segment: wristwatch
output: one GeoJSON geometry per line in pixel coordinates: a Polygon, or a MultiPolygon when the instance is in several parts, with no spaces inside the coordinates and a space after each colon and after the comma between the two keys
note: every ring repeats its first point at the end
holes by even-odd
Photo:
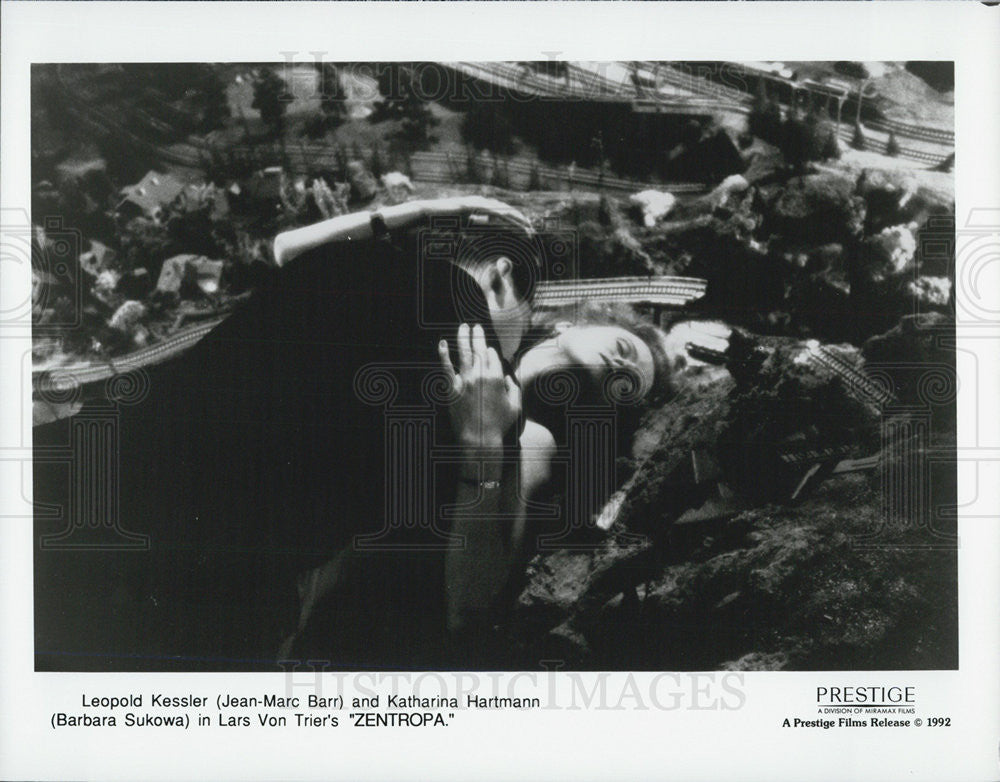
{"type": "Polygon", "coordinates": [[[370,223],[373,235],[376,240],[387,241],[390,239],[390,232],[383,216],[379,210],[372,210],[370,218],[370,223]]]}
{"type": "Polygon", "coordinates": [[[459,478],[460,482],[480,487],[481,489],[490,490],[495,490],[500,488],[501,484],[499,480],[480,480],[469,478],[459,478]]]}

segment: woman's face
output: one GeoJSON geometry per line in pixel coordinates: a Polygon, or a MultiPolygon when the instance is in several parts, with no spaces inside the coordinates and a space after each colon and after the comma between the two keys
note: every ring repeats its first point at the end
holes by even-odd
{"type": "Polygon", "coordinates": [[[652,387],[654,375],[654,360],[651,350],[643,340],[628,330],[617,326],[560,324],[560,333],[534,346],[522,356],[516,371],[519,382],[524,386],[529,385],[544,373],[558,370],[583,371],[594,382],[594,388],[600,389],[609,375],[615,371],[631,372],[639,382],[638,397],[644,397],[652,387]]]}

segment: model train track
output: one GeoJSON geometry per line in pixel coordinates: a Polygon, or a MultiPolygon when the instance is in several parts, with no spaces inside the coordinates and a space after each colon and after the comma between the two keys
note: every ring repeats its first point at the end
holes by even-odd
{"type": "MultiPolygon", "coordinates": [[[[550,185],[566,184],[569,190],[578,185],[596,189],[629,193],[651,188],[670,192],[674,194],[699,194],[708,191],[707,186],[700,183],[659,183],[622,178],[585,169],[555,168],[518,160],[496,160],[483,153],[473,158],[473,162],[482,173],[486,175],[500,173],[510,186],[516,184],[527,187],[534,175],[542,182],[551,186],[546,189],[558,189],[550,185]]],[[[411,155],[410,164],[416,180],[445,182],[460,179],[468,166],[468,159],[445,152],[423,151],[411,155]]]]}
{"type": "Polygon", "coordinates": [[[734,105],[748,107],[752,101],[752,96],[738,88],[716,82],[690,72],[687,67],[679,63],[645,61],[644,65],[654,71],[658,80],[665,84],[717,100],[723,100],[734,105]]]}
{"type": "MultiPolygon", "coordinates": [[[[674,63],[659,63],[646,61],[642,64],[648,69],[654,69],[663,82],[708,96],[723,97],[749,105],[754,97],[752,92],[717,82],[690,72],[685,65],[674,63]]],[[[883,117],[879,119],[867,120],[864,124],[873,129],[887,134],[892,132],[899,136],[951,147],[955,144],[955,135],[952,130],[906,122],[883,117]]],[[[772,74],[765,74],[770,78],[781,82],[794,89],[809,91],[816,91],[808,85],[772,74]]],[[[733,62],[728,64],[738,69],[746,68],[745,64],[733,62]]]]}
{"type": "MultiPolygon", "coordinates": [[[[628,77],[619,79],[567,62],[565,79],[538,76],[527,71],[524,67],[507,63],[453,63],[465,74],[491,81],[494,85],[529,92],[546,97],[577,97],[594,100],[630,101],[638,111],[652,112],[661,103],[660,111],[679,113],[709,108],[747,113],[754,97],[750,92],[714,81],[690,72],[680,64],[651,61],[638,61],[633,65],[653,75],[654,86],[643,86],[632,78],[631,63],[620,63],[629,73],[628,77]],[[663,95],[662,87],[675,87],[680,94],[663,95]]],[[[942,146],[954,147],[954,131],[885,118],[867,121],[865,125],[872,130],[942,146]]],[[[919,159],[932,159],[934,154],[917,150],[904,150],[901,154],[919,159]]],[[[790,86],[809,91],[810,87],[785,79],[790,86]]]]}
{"type": "Polygon", "coordinates": [[[809,357],[815,363],[840,379],[851,396],[878,411],[895,401],[895,397],[891,392],[875,381],[865,372],[831,351],[825,346],[812,344],[807,348],[809,357]]]}
{"type": "MultiPolygon", "coordinates": [[[[495,161],[483,157],[479,164],[487,174],[499,167],[505,179],[511,183],[517,183],[527,188],[533,175],[537,173],[544,183],[565,184],[569,187],[624,192],[653,188],[677,193],[704,193],[708,187],[697,183],[676,183],[667,185],[623,178],[579,168],[574,170],[536,165],[527,162],[504,160],[497,166],[495,161]]],[[[68,110],[76,119],[100,133],[152,154],[169,163],[191,169],[202,170],[213,151],[210,145],[190,140],[188,144],[165,147],[141,138],[118,122],[94,110],[92,105],[57,80],[68,110]]],[[[412,154],[410,164],[414,180],[435,184],[452,184],[462,179],[465,161],[454,158],[445,152],[420,151],[412,154]]],[[[335,168],[341,164],[338,151],[328,146],[302,143],[282,149],[281,156],[293,168],[304,171],[325,167],[335,168]]],[[[226,149],[232,154],[252,157],[260,153],[260,148],[248,145],[232,145],[226,149]]]]}
{"type": "MultiPolygon", "coordinates": [[[[682,306],[705,295],[706,280],[694,278],[668,277],[626,277],[539,283],[535,301],[537,307],[548,308],[569,305],[580,300],[666,306],[682,306]]],[[[225,319],[218,318],[177,332],[157,344],[122,356],[99,361],[33,370],[33,393],[36,397],[61,396],[72,390],[106,382],[112,378],[172,359],[192,347],[225,319]]]]}
{"type": "MultiPolygon", "coordinates": [[[[469,77],[479,79],[495,86],[545,99],[577,99],[611,102],[628,102],[634,111],[642,113],[691,114],[719,112],[749,113],[753,99],[750,93],[689,72],[679,64],[642,61],[636,64],[646,72],[653,74],[654,86],[638,84],[630,78],[617,80],[570,63],[566,64],[565,78],[539,76],[526,67],[509,63],[451,63],[447,65],[469,77]],[[664,88],[672,88],[675,92],[664,92],[664,88]]],[[[884,140],[874,137],[872,132],[888,135],[892,133],[898,137],[949,149],[944,153],[899,145],[899,156],[935,166],[943,163],[950,155],[954,146],[954,132],[887,119],[867,121],[864,126],[870,133],[866,140],[869,150],[885,155],[888,149],[888,137],[884,140]]],[[[853,137],[853,126],[844,123],[837,132],[841,139],[849,142],[853,137]]]]}
{"type": "MultiPolygon", "coordinates": [[[[953,153],[939,154],[900,145],[898,156],[935,165],[943,163],[953,153]]],[[[867,134],[865,141],[866,149],[887,155],[888,149],[888,138],[884,141],[867,134]]],[[[842,140],[849,143],[853,140],[854,132],[853,128],[843,124],[838,130],[838,137],[842,140]]],[[[863,130],[868,128],[870,126],[863,126],[863,130]]]]}
{"type": "Polygon", "coordinates": [[[534,306],[538,308],[552,308],[570,305],[580,301],[607,303],[623,303],[659,306],[682,306],[705,295],[707,283],[705,279],[667,276],[653,277],[628,277],[546,282],[539,285],[535,295],[534,306]]]}
{"type": "Polygon", "coordinates": [[[104,382],[119,375],[124,375],[149,366],[162,363],[183,353],[198,342],[225,318],[217,318],[178,332],[156,344],[119,357],[110,358],[106,360],[48,368],[33,371],[32,379],[33,395],[44,398],[52,395],[61,396],[72,390],[104,382]]]}
{"type": "MultiPolygon", "coordinates": [[[[643,65],[657,74],[657,83],[674,86],[684,91],[698,93],[706,99],[715,99],[720,105],[725,102],[727,110],[747,113],[753,100],[752,93],[691,73],[680,64],[647,62],[643,65]]],[[[935,164],[942,162],[948,157],[955,144],[954,131],[883,118],[875,120],[866,120],[863,124],[868,130],[886,134],[892,133],[901,139],[908,139],[950,149],[948,153],[943,154],[901,146],[899,154],[903,157],[935,164]]],[[[652,111],[650,104],[657,101],[656,93],[648,91],[640,101],[641,110],[652,111]]],[[[886,153],[887,142],[868,138],[869,148],[882,154],[886,153]]],[[[853,136],[853,127],[847,123],[840,131],[840,137],[849,141],[853,136]]],[[[790,87],[809,90],[809,86],[803,86],[791,80],[783,79],[790,87]]]]}
{"type": "MultiPolygon", "coordinates": [[[[469,77],[483,80],[494,85],[548,99],[572,98],[627,103],[637,112],[687,114],[727,111],[746,114],[752,97],[738,90],[683,71],[668,63],[645,62],[642,66],[655,72],[657,81],[677,88],[686,94],[666,96],[654,90],[640,88],[629,79],[616,80],[568,62],[566,80],[540,76],[525,67],[511,63],[480,63],[459,62],[446,65],[469,77]]],[[[191,140],[188,144],[166,147],[149,142],[106,115],[96,111],[87,100],[66,87],[57,71],[56,83],[72,114],[97,131],[156,155],[167,162],[187,168],[203,169],[212,150],[209,145],[191,140]]],[[[866,123],[869,130],[940,146],[954,147],[954,134],[948,131],[891,120],[878,120],[866,123]]],[[[284,153],[291,164],[297,154],[301,170],[338,163],[336,149],[300,145],[289,147],[284,153]]],[[[626,190],[632,185],[612,177],[602,177],[586,172],[576,172],[571,184],[583,187],[606,187],[611,190],[626,190]]],[[[898,155],[935,166],[948,159],[952,151],[943,154],[901,146],[898,155]]],[[[449,183],[449,171],[432,164],[419,173],[414,172],[414,179],[437,183],[449,183]]],[[[865,141],[871,150],[883,154],[887,153],[888,141],[870,137],[865,141]]],[[[844,124],[837,133],[842,140],[851,141],[854,129],[844,124]]],[[[255,154],[256,148],[239,145],[229,148],[233,153],[255,154]]]]}
{"type": "Polygon", "coordinates": [[[463,75],[497,87],[533,97],[563,100],[570,98],[597,101],[627,102],[628,98],[623,89],[623,85],[581,68],[571,63],[565,63],[565,75],[559,77],[542,75],[534,71],[530,65],[507,62],[447,62],[442,64],[463,75]]]}
{"type": "Polygon", "coordinates": [[[919,126],[890,119],[870,120],[867,125],[872,128],[887,133],[892,132],[901,137],[910,138],[954,147],[955,141],[955,136],[953,131],[925,126],[919,126]]]}

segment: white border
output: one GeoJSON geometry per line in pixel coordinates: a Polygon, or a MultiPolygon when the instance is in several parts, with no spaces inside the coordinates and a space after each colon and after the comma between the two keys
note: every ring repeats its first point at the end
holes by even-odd
{"type": "MultiPolygon", "coordinates": [[[[448,729],[267,733],[263,731],[166,733],[50,730],[47,715],[60,705],[73,706],[84,689],[105,694],[133,689],[206,692],[281,689],[273,676],[33,674],[30,524],[25,520],[0,519],[0,661],[0,778],[449,778],[605,778],[928,779],[997,779],[1000,678],[1000,537],[998,533],[1000,434],[995,404],[998,390],[997,327],[982,323],[961,330],[960,348],[971,352],[959,397],[960,448],[965,461],[960,464],[960,501],[968,503],[960,529],[960,671],[956,673],[850,674],[763,673],[746,675],[746,706],[739,711],[465,713],[448,729]],[[778,719],[790,710],[806,713],[819,683],[914,684],[925,702],[954,717],[952,730],[907,732],[781,731],[778,719]]],[[[329,59],[540,59],[553,52],[566,59],[760,59],[956,60],[957,78],[959,260],[962,264],[962,221],[972,208],[1000,208],[1000,111],[1000,10],[975,3],[531,3],[525,4],[89,3],[7,3],[3,4],[0,191],[3,209],[27,208],[29,188],[29,63],[95,61],[254,61],[282,59],[284,51],[327,51],[329,59]]],[[[30,444],[30,376],[22,359],[30,350],[29,339],[0,339],[0,449],[30,444]]],[[[31,476],[0,462],[3,513],[18,513],[31,476]]],[[[1,264],[0,311],[30,288],[27,266],[1,264]]],[[[1000,314],[995,291],[980,305],[1000,314]]],[[[610,688],[619,693],[625,674],[619,674],[610,688]]]]}

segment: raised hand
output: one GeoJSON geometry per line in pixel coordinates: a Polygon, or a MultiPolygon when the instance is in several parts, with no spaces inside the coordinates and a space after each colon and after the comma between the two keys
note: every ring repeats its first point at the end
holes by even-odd
{"type": "Polygon", "coordinates": [[[449,410],[453,431],[460,444],[471,449],[502,448],[504,435],[517,420],[521,409],[520,389],[513,379],[504,375],[502,363],[495,349],[487,347],[483,328],[478,324],[471,328],[463,323],[458,330],[458,370],[452,363],[447,343],[443,339],[439,344],[439,355],[443,366],[451,381],[455,399],[449,410]]]}

